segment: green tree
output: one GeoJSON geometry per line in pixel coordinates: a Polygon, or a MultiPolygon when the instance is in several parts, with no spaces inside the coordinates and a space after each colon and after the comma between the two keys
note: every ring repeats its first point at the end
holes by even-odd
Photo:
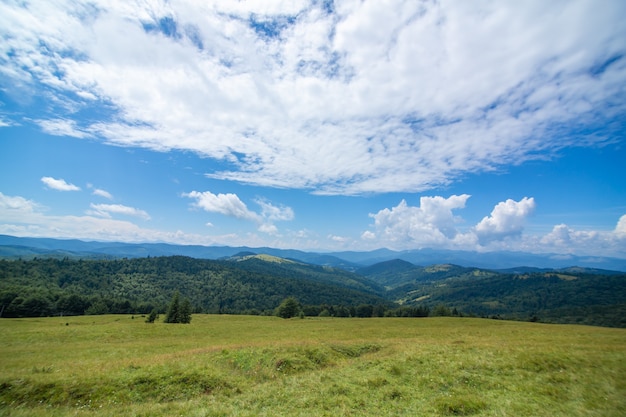
{"type": "Polygon", "coordinates": [[[156,309],[153,309],[146,320],[146,323],[154,323],[157,318],[158,320],[158,313],[156,309]]]}
{"type": "Polygon", "coordinates": [[[180,317],[180,294],[177,290],[174,294],[166,313],[164,321],[166,323],[179,323],[180,317]]]}
{"type": "Polygon", "coordinates": [[[191,322],[191,316],[192,308],[189,299],[185,298],[182,302],[180,306],[179,315],[179,322],[182,323],[187,324],[191,322]]]}
{"type": "Polygon", "coordinates": [[[100,315],[107,314],[109,313],[109,309],[107,305],[104,301],[105,300],[98,300],[94,302],[85,310],[85,315],[100,315]]]}
{"type": "Polygon", "coordinates": [[[181,301],[180,297],[180,293],[176,291],[173,296],[172,300],[168,308],[164,322],[167,323],[183,323],[188,324],[191,320],[191,314],[192,308],[189,300],[186,298],[181,301]]]}
{"type": "Polygon", "coordinates": [[[70,294],[60,298],[57,302],[57,311],[63,315],[82,315],[89,306],[90,304],[88,300],[77,294],[70,294]]]}
{"type": "Polygon", "coordinates": [[[432,316],[450,316],[452,315],[451,311],[448,307],[443,304],[438,304],[432,311],[432,316]]]}
{"type": "Polygon", "coordinates": [[[299,302],[293,297],[288,297],[279,305],[276,311],[276,315],[280,317],[285,319],[294,317],[298,315],[301,309],[299,302]]]}

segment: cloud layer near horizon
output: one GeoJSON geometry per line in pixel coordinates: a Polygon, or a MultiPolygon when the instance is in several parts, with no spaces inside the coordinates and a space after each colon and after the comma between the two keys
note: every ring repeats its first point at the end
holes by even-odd
{"type": "MultiPolygon", "coordinates": [[[[350,194],[397,191],[420,191],[451,182],[464,173],[486,171],[548,155],[564,147],[605,143],[624,127],[626,80],[626,2],[609,0],[600,7],[594,1],[460,2],[372,1],[304,2],[190,2],[62,1],[6,2],[0,3],[0,79],[8,97],[35,103],[42,95],[48,101],[36,123],[47,133],[80,138],[97,138],[113,144],[162,150],[183,149],[222,161],[222,167],[207,173],[210,177],[266,186],[307,189],[319,194],[350,194]]],[[[0,114],[3,126],[30,122],[16,114],[0,114]]]]}
{"type": "MultiPolygon", "coordinates": [[[[509,200],[496,204],[490,214],[473,226],[467,226],[463,218],[456,213],[462,210],[470,196],[464,195],[421,197],[419,206],[410,206],[403,199],[397,206],[383,209],[370,215],[374,222],[370,229],[363,232],[360,239],[331,235],[326,238],[334,244],[323,243],[327,250],[365,250],[383,247],[398,250],[429,248],[481,251],[509,250],[538,253],[576,254],[580,255],[626,257],[626,215],[621,216],[613,230],[576,230],[564,224],[555,225],[549,233],[542,235],[525,234],[524,228],[527,218],[532,215],[535,205],[534,198],[524,198],[519,201],[509,200]]],[[[92,240],[136,242],[164,242],[180,244],[216,244],[236,246],[267,246],[267,241],[257,235],[205,235],[156,230],[139,226],[132,222],[112,218],[117,215],[138,217],[149,221],[149,215],[141,210],[120,205],[92,204],[84,216],[68,216],[48,215],[45,208],[36,202],[19,196],[8,196],[0,192],[0,234],[31,237],[74,238],[92,240]]],[[[207,192],[181,196],[195,199],[197,207],[204,210],[258,223],[258,232],[274,235],[277,231],[273,221],[290,221],[295,214],[289,207],[276,207],[265,201],[256,201],[262,209],[260,214],[249,210],[237,195],[211,194],[207,192]]],[[[307,231],[296,231],[278,235],[273,247],[289,249],[320,249],[317,237],[307,235],[307,231]]]]}

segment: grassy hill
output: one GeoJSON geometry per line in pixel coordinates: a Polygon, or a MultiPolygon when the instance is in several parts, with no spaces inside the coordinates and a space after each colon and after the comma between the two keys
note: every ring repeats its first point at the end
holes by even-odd
{"type": "Polygon", "coordinates": [[[572,417],[602,416],[620,417],[626,414],[626,330],[580,326],[556,325],[463,318],[385,319],[300,319],[284,320],[273,317],[213,315],[195,315],[189,325],[147,324],[139,317],[107,315],[64,318],[0,319],[0,415],[17,417],[70,416],[183,416],[198,417],[221,416],[337,416],[383,416],[572,417]]]}

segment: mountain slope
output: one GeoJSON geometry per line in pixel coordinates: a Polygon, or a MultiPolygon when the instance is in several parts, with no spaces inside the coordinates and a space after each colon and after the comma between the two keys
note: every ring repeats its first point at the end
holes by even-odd
{"type": "Polygon", "coordinates": [[[385,291],[383,287],[363,276],[340,269],[326,266],[314,265],[264,254],[257,254],[259,255],[246,256],[238,258],[231,258],[231,262],[233,261],[247,270],[257,273],[265,274],[287,278],[320,282],[360,291],[379,296],[383,296],[385,291]]]}
{"type": "Polygon", "coordinates": [[[414,286],[446,279],[449,278],[472,278],[488,276],[497,274],[495,272],[449,264],[436,264],[425,267],[415,265],[403,260],[397,259],[395,260],[378,263],[374,265],[357,270],[357,273],[361,274],[378,283],[385,286],[388,291],[392,291],[396,288],[400,287],[404,289],[414,286]]]}
{"type": "MultiPolygon", "coordinates": [[[[5,316],[63,314],[80,314],[95,306],[106,312],[128,313],[139,312],[147,313],[153,308],[164,309],[175,290],[179,290],[182,296],[189,298],[198,311],[214,313],[257,313],[271,311],[286,297],[294,296],[303,304],[319,305],[324,304],[355,306],[361,304],[386,304],[385,300],[370,291],[366,292],[353,288],[362,284],[344,285],[332,282],[316,271],[300,267],[294,271],[284,268],[275,268],[279,263],[255,260],[270,265],[263,268],[243,262],[205,260],[176,256],[168,257],[104,260],[37,259],[28,261],[14,261],[0,260],[0,301],[5,316]],[[67,297],[75,299],[71,308],[59,307],[59,301],[63,306],[67,297]]],[[[339,275],[338,282],[346,277],[339,275]]]]}

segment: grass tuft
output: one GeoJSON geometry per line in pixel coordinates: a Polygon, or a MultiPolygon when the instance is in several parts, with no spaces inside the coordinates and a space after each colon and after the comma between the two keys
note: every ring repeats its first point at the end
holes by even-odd
{"type": "Polygon", "coordinates": [[[467,416],[474,415],[486,409],[488,405],[481,399],[471,395],[452,395],[439,398],[436,402],[436,406],[439,411],[445,415],[458,416],[467,416]]]}

